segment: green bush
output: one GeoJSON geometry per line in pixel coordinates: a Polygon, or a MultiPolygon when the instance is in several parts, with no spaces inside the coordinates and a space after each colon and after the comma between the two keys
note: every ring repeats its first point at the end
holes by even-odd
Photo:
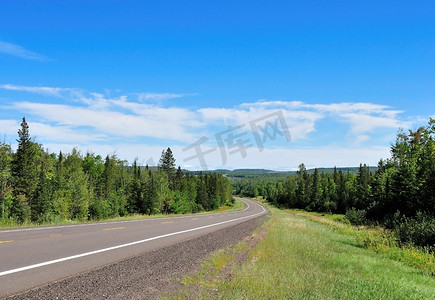
{"type": "Polygon", "coordinates": [[[349,221],[352,225],[362,225],[366,223],[367,222],[366,215],[366,210],[358,210],[354,208],[350,208],[352,209],[347,210],[345,216],[349,221]]]}
{"type": "Polygon", "coordinates": [[[418,246],[422,247],[429,248],[432,252],[435,251],[435,218],[422,212],[418,212],[415,217],[411,218],[402,217],[402,221],[397,223],[394,229],[394,233],[398,238],[401,244],[405,244],[418,246]]]}

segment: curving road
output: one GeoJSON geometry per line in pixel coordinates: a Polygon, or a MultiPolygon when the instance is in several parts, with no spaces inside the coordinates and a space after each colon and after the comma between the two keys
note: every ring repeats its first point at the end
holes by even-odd
{"type": "Polygon", "coordinates": [[[87,224],[5,230],[0,230],[0,298],[22,292],[29,289],[81,273],[105,265],[113,263],[150,251],[162,248],[249,220],[267,213],[264,207],[253,201],[237,198],[247,204],[244,210],[224,213],[182,216],[177,217],[87,224]]]}

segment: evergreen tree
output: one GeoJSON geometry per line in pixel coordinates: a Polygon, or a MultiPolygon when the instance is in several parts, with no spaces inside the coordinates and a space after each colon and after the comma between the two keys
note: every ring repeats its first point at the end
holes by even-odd
{"type": "Polygon", "coordinates": [[[12,198],[11,165],[12,158],[13,154],[10,145],[0,142],[0,196],[1,208],[0,212],[1,214],[1,218],[4,218],[8,216],[10,207],[8,205],[12,198]]]}
{"type": "Polygon", "coordinates": [[[346,211],[346,184],[345,177],[342,170],[338,170],[338,179],[336,192],[337,194],[337,211],[340,213],[345,213],[346,211]]]}
{"type": "Polygon", "coordinates": [[[304,208],[308,205],[309,199],[309,177],[305,166],[303,163],[299,165],[299,168],[297,172],[297,178],[296,199],[297,197],[296,204],[297,202],[296,208],[304,208]]]}
{"type": "Polygon", "coordinates": [[[167,173],[161,170],[160,170],[155,173],[155,182],[154,180],[156,190],[157,192],[157,203],[158,211],[161,213],[167,214],[171,212],[170,210],[172,198],[172,192],[169,185],[169,182],[167,173]]]}
{"type": "Polygon", "coordinates": [[[116,188],[115,183],[115,177],[114,170],[115,168],[114,163],[115,163],[114,159],[112,159],[107,155],[105,159],[104,168],[102,175],[103,198],[107,199],[110,197],[111,193],[114,193],[116,188]]]}
{"type": "Polygon", "coordinates": [[[320,178],[319,172],[317,168],[315,168],[312,177],[312,183],[310,193],[310,205],[308,206],[308,210],[315,210],[319,211],[322,206],[322,200],[321,195],[322,197],[322,192],[320,178]]]}
{"type": "Polygon", "coordinates": [[[31,217],[32,221],[37,222],[47,221],[52,211],[51,206],[52,188],[53,186],[48,174],[49,174],[50,170],[50,156],[44,152],[41,159],[40,171],[38,185],[35,192],[34,198],[32,202],[31,209],[31,217]]]}
{"type": "Polygon", "coordinates": [[[180,166],[179,166],[176,172],[174,182],[174,189],[180,191],[182,188],[184,175],[183,171],[182,171],[180,166]]]}
{"type": "Polygon", "coordinates": [[[145,173],[145,178],[142,184],[142,193],[143,197],[142,206],[142,212],[149,215],[153,214],[157,208],[156,209],[157,197],[156,183],[154,177],[154,173],[147,167],[145,173]]]}
{"type": "Polygon", "coordinates": [[[419,159],[420,165],[417,177],[420,178],[419,185],[421,185],[421,189],[420,198],[425,200],[420,203],[422,212],[423,210],[428,214],[435,216],[435,119],[430,118],[428,125],[423,132],[422,141],[422,147],[420,152],[419,159]]]}
{"type": "Polygon", "coordinates": [[[356,197],[357,195],[356,204],[356,208],[361,209],[368,207],[370,200],[371,195],[370,178],[370,173],[369,168],[365,163],[364,165],[360,164],[358,171],[357,180],[357,192],[356,197]]]}
{"type": "Polygon", "coordinates": [[[202,171],[201,171],[199,176],[195,179],[197,179],[196,184],[197,191],[196,196],[196,201],[195,201],[200,209],[201,210],[207,210],[209,200],[208,197],[206,179],[202,171]]]}
{"type": "Polygon", "coordinates": [[[143,195],[142,197],[141,177],[140,166],[137,165],[137,159],[135,159],[133,165],[133,177],[130,186],[130,191],[128,207],[128,211],[131,213],[139,213],[141,210],[142,205],[142,201],[143,195]]]}
{"type": "Polygon", "coordinates": [[[166,151],[164,149],[162,152],[161,157],[159,161],[159,165],[158,166],[159,170],[163,170],[168,176],[168,177],[171,189],[172,188],[174,180],[175,170],[175,159],[173,155],[172,150],[168,147],[166,151]]]}
{"type": "Polygon", "coordinates": [[[23,118],[20,129],[18,131],[18,148],[12,162],[11,169],[14,191],[14,212],[19,221],[23,221],[29,214],[30,208],[38,182],[38,171],[36,162],[37,148],[38,147],[31,139],[28,125],[25,118],[23,118]]]}
{"type": "Polygon", "coordinates": [[[55,174],[56,180],[56,189],[62,189],[65,187],[65,183],[64,164],[64,156],[62,152],[63,151],[60,151],[56,165],[56,170],[55,174]]]}

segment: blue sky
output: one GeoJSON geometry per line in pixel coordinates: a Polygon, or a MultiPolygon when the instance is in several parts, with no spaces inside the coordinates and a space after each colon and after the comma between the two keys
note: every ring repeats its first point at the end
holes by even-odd
{"type": "Polygon", "coordinates": [[[380,159],[389,157],[389,148],[399,128],[414,129],[425,124],[435,113],[435,4],[429,1],[1,1],[0,6],[0,136],[14,147],[21,117],[26,116],[33,137],[52,152],[70,152],[73,147],[103,155],[116,153],[120,158],[143,163],[156,164],[163,148],[171,147],[180,166],[190,169],[239,168],[295,169],[303,161],[308,167],[355,166],[361,162],[373,165],[380,159]],[[259,125],[263,140],[261,148],[253,132],[253,124],[259,125]],[[201,162],[195,148],[205,153],[201,162]]]}

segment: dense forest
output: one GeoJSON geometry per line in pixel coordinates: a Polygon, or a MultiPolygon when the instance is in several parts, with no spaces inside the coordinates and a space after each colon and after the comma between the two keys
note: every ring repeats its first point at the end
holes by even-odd
{"type": "Polygon", "coordinates": [[[212,210],[224,205],[233,203],[231,183],[221,174],[203,174],[193,175],[175,168],[175,159],[170,148],[164,149],[157,168],[140,167],[135,160],[132,166],[114,155],[103,157],[88,152],[84,155],[74,148],[71,153],[49,153],[31,138],[27,121],[23,118],[18,134],[18,147],[15,153],[6,142],[0,143],[0,223],[49,222],[58,222],[66,220],[94,220],[131,214],[186,213],[212,210]]]}
{"type": "Polygon", "coordinates": [[[233,184],[238,194],[246,196],[262,196],[271,203],[284,208],[295,208],[318,212],[346,214],[347,219],[352,223],[357,225],[366,224],[379,224],[393,230],[401,242],[430,248],[435,251],[435,120],[431,118],[427,126],[407,133],[401,129],[397,135],[397,139],[391,147],[391,158],[379,161],[376,171],[365,165],[360,165],[356,173],[334,169],[332,173],[321,172],[317,169],[311,172],[307,171],[304,164],[300,165],[296,175],[291,175],[284,179],[261,178],[240,180],[233,179],[233,184]]]}

